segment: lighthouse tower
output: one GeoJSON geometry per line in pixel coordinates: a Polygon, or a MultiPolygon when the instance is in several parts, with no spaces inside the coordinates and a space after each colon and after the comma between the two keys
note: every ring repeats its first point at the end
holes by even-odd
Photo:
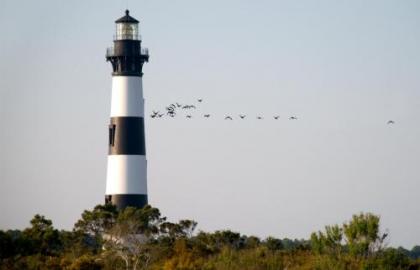
{"type": "Polygon", "coordinates": [[[141,40],[138,27],[139,21],[129,15],[130,11],[126,10],[125,15],[116,21],[116,33],[114,37],[114,46],[107,49],[106,60],[110,62],[113,70],[112,77],[112,90],[111,111],[109,129],[109,144],[105,202],[114,204],[119,210],[128,206],[143,207],[148,203],[147,192],[147,163],[145,153],[144,104],[142,81],[142,65],[149,60],[148,50],[141,47],[141,40]]]}

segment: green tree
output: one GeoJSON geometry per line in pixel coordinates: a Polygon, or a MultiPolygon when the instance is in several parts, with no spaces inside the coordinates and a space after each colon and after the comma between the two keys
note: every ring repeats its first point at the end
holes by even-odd
{"type": "Polygon", "coordinates": [[[106,250],[105,255],[111,255],[121,259],[124,261],[127,270],[132,269],[136,270],[141,264],[145,269],[148,265],[151,258],[151,241],[155,239],[159,232],[159,227],[164,220],[166,219],[161,217],[160,211],[148,205],[143,208],[139,208],[127,207],[121,212],[119,214],[114,225],[104,234],[104,249],[106,250]]]}
{"type": "Polygon", "coordinates": [[[419,259],[420,257],[420,246],[416,245],[418,246],[415,246],[411,249],[410,254],[409,256],[414,259],[419,259]]]}
{"type": "Polygon", "coordinates": [[[240,249],[246,247],[246,238],[241,236],[239,233],[233,232],[229,230],[222,231],[217,231],[213,233],[208,233],[200,231],[196,236],[191,239],[193,246],[194,251],[202,256],[207,256],[221,251],[223,247],[228,247],[234,249],[240,249]]]}
{"type": "Polygon", "coordinates": [[[379,260],[379,264],[381,265],[382,269],[390,270],[403,269],[407,269],[410,263],[409,257],[407,256],[402,252],[396,249],[392,248],[388,248],[384,250],[383,251],[378,260],[379,260]]]}
{"type": "Polygon", "coordinates": [[[103,237],[104,233],[111,229],[114,225],[118,216],[118,212],[115,206],[111,204],[107,204],[95,206],[93,210],[85,210],[82,214],[81,218],[74,224],[73,234],[67,236],[67,243],[71,242],[71,250],[77,257],[81,255],[80,252],[91,252],[95,253],[100,252],[103,241],[103,237]]]}
{"type": "Polygon", "coordinates": [[[189,220],[182,220],[178,223],[174,223],[166,221],[161,223],[159,226],[159,237],[158,241],[162,248],[167,250],[166,253],[173,249],[172,248],[176,240],[176,239],[185,238],[189,239],[191,238],[197,224],[195,221],[189,220]]]}
{"type": "Polygon", "coordinates": [[[13,242],[12,238],[10,234],[3,231],[0,231],[0,259],[6,258],[12,256],[14,253],[14,249],[13,242]]]}
{"type": "Polygon", "coordinates": [[[326,248],[325,245],[325,237],[324,233],[320,232],[314,232],[312,233],[310,238],[311,246],[312,251],[317,254],[321,254],[325,253],[326,248]]]}
{"type": "Polygon", "coordinates": [[[336,256],[340,256],[342,251],[343,229],[339,225],[325,226],[325,232],[311,233],[311,247],[314,252],[318,254],[323,254],[325,253],[336,256]]]}
{"type": "Polygon", "coordinates": [[[388,234],[387,233],[381,234],[380,231],[380,217],[369,213],[366,214],[362,213],[358,215],[354,215],[351,221],[343,225],[343,228],[349,250],[352,255],[363,257],[365,258],[371,256],[384,247],[384,241],[388,234]]]}
{"type": "Polygon", "coordinates": [[[271,237],[272,236],[268,237],[267,237],[264,242],[265,246],[270,250],[275,251],[275,250],[279,250],[283,249],[283,245],[281,240],[277,238],[271,237]]]}
{"type": "Polygon", "coordinates": [[[28,239],[30,243],[32,253],[40,253],[44,255],[52,255],[56,254],[61,250],[62,246],[60,239],[58,230],[54,229],[53,225],[51,220],[47,219],[43,216],[37,214],[30,222],[31,226],[23,231],[22,236],[28,239]]]}
{"type": "Polygon", "coordinates": [[[288,238],[284,238],[283,240],[282,238],[282,243],[285,250],[293,250],[302,246],[302,248],[305,244],[304,240],[297,240],[299,239],[292,240],[288,238]]]}
{"type": "Polygon", "coordinates": [[[74,226],[74,230],[80,232],[96,237],[101,235],[113,226],[118,215],[118,212],[115,206],[111,204],[107,204],[103,205],[96,205],[92,211],[85,210],[82,214],[81,219],[76,222],[74,226]]]}
{"type": "Polygon", "coordinates": [[[255,236],[249,236],[245,238],[245,247],[248,248],[255,248],[259,246],[261,242],[260,238],[259,238],[255,236]]]}

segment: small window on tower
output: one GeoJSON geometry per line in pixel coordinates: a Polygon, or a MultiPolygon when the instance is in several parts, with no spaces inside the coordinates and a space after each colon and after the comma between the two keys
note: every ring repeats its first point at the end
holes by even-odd
{"type": "Polygon", "coordinates": [[[110,124],[109,127],[109,146],[114,146],[115,138],[115,132],[116,126],[114,124],[110,124]]]}

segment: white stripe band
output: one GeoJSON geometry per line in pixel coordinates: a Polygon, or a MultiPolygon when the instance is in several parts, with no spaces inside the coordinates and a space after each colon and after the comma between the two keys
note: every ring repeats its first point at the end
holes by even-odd
{"type": "Polygon", "coordinates": [[[144,103],[142,85],[142,78],[135,76],[112,76],[112,87],[111,110],[111,117],[127,116],[131,116],[144,117],[144,103]]]}
{"type": "Polygon", "coordinates": [[[147,194],[147,161],[145,156],[135,155],[109,155],[108,158],[107,174],[106,193],[107,195],[118,194],[147,194]]]}

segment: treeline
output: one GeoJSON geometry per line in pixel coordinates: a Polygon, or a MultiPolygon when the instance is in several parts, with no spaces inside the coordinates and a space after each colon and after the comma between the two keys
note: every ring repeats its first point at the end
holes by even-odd
{"type": "Polygon", "coordinates": [[[119,212],[113,205],[98,205],[92,210],[84,212],[71,231],[60,231],[54,228],[52,222],[43,216],[35,215],[30,226],[22,231],[16,230],[0,231],[0,269],[65,269],[69,270],[124,269],[162,269],[166,270],[177,269],[251,270],[264,269],[323,269],[420,269],[420,246],[416,246],[411,250],[387,247],[386,242],[389,234],[380,232],[380,218],[372,214],[364,214],[354,215],[350,221],[340,225],[326,226],[324,230],[312,234],[310,240],[300,240],[280,239],[272,237],[261,239],[255,236],[248,236],[228,230],[209,233],[195,230],[197,223],[191,220],[182,220],[176,223],[169,222],[155,207],[147,206],[141,209],[129,208],[119,212]]]}

